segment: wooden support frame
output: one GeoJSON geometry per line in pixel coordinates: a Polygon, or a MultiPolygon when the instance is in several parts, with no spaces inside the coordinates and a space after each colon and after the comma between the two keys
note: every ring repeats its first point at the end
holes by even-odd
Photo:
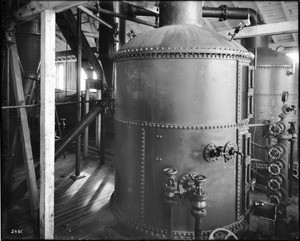
{"type": "MultiPolygon", "coordinates": [[[[20,133],[22,145],[23,152],[25,157],[25,161],[24,161],[28,192],[32,218],[33,218],[34,230],[34,235],[37,236],[38,234],[38,193],[36,179],[32,150],[30,137],[30,133],[26,108],[20,108],[17,112],[21,120],[21,133],[20,133]]],[[[13,44],[10,49],[10,59],[11,63],[10,65],[11,69],[12,79],[15,95],[17,105],[25,105],[25,100],[23,87],[22,82],[21,71],[18,59],[18,55],[17,48],[16,44],[13,44]]]]}
{"type": "Polygon", "coordinates": [[[86,3],[88,1],[31,1],[31,2],[23,6],[16,11],[15,11],[14,15],[18,21],[28,21],[38,17],[39,14],[48,9],[51,9],[56,12],[61,12],[76,6],[86,3]]]}
{"type": "MultiPolygon", "coordinates": [[[[292,20],[291,17],[288,12],[287,5],[285,1],[281,1],[281,5],[284,12],[285,16],[288,21],[291,21],[292,20]]],[[[294,41],[298,42],[297,41],[298,39],[295,33],[292,33],[292,34],[294,41]]]]}
{"type": "Polygon", "coordinates": [[[55,161],[54,154],[55,156],[55,75],[56,70],[55,65],[55,11],[48,9],[41,13],[41,94],[40,133],[40,239],[54,239],[54,183],[55,161]]]}

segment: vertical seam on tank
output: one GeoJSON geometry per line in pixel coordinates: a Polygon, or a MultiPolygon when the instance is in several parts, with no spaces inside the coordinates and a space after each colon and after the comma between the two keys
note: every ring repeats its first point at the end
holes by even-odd
{"type": "MultiPolygon", "coordinates": [[[[239,219],[241,214],[240,210],[241,192],[241,169],[242,163],[241,157],[239,154],[237,157],[237,219],[239,219]]],[[[242,142],[241,138],[242,138],[241,130],[239,128],[238,131],[238,144],[239,150],[242,150],[242,142]]]]}
{"type": "Polygon", "coordinates": [[[143,128],[140,130],[142,131],[141,136],[141,191],[141,204],[140,209],[141,207],[140,213],[141,217],[141,222],[144,223],[144,174],[145,150],[145,129],[143,128]]]}

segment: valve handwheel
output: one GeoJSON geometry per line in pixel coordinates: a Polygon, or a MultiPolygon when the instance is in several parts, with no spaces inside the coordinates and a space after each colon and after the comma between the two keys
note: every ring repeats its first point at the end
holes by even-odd
{"type": "Polygon", "coordinates": [[[238,239],[234,233],[227,229],[223,228],[217,228],[213,230],[209,236],[208,240],[215,240],[215,238],[214,236],[216,236],[219,238],[216,238],[218,240],[226,240],[234,238],[232,239],[237,240],[238,240],[238,239]],[[224,239],[220,239],[221,236],[224,239]]]}

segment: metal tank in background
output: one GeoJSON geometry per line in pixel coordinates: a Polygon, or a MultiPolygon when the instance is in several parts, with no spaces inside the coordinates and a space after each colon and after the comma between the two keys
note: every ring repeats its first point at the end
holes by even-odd
{"type": "Polygon", "coordinates": [[[21,66],[23,83],[24,93],[26,103],[29,105],[31,101],[34,94],[34,90],[38,80],[39,80],[40,56],[40,40],[41,36],[40,29],[40,20],[33,20],[16,26],[16,40],[19,57],[21,66]]]}
{"type": "Polygon", "coordinates": [[[193,2],[169,1],[171,2],[160,2],[160,28],[136,36],[121,48],[115,56],[114,65],[115,87],[115,190],[111,198],[111,207],[114,214],[123,224],[149,235],[159,238],[171,237],[183,239],[194,238],[194,219],[190,211],[199,211],[195,205],[202,204],[201,211],[207,210],[201,221],[202,236],[207,238],[211,230],[220,227],[226,227],[234,232],[243,229],[245,222],[245,215],[250,211],[249,192],[251,186],[250,173],[250,136],[248,124],[253,111],[251,104],[253,100],[253,74],[249,64],[254,55],[240,45],[210,30],[201,27],[202,3],[197,1],[193,2]],[[165,200],[166,195],[168,199],[178,196],[174,203],[174,210],[168,213],[168,206],[165,200]],[[190,198],[182,198],[196,185],[197,189],[190,198]],[[202,198],[195,201],[197,192],[202,198]],[[208,195],[204,196],[203,188],[208,195]]]}
{"type": "Polygon", "coordinates": [[[254,67],[254,115],[250,122],[250,130],[253,139],[252,146],[252,161],[253,177],[257,183],[256,187],[266,191],[271,203],[286,207],[287,203],[287,198],[292,195],[292,190],[291,186],[293,177],[291,173],[292,167],[292,163],[297,160],[298,156],[297,140],[296,136],[298,123],[296,111],[296,106],[298,106],[298,77],[293,60],[285,54],[277,52],[268,48],[268,36],[262,36],[244,39],[240,43],[247,49],[255,54],[255,59],[252,63],[254,67]]]}

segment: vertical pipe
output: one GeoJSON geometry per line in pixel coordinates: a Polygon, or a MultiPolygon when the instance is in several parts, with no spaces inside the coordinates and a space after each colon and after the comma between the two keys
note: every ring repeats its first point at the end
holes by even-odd
{"type": "MultiPolygon", "coordinates": [[[[77,8],[77,35],[78,39],[77,58],[77,102],[78,100],[77,109],[77,119],[78,123],[80,122],[81,118],[81,102],[80,104],[81,98],[81,94],[80,96],[81,88],[81,74],[82,54],[82,44],[81,25],[81,10],[77,8]]],[[[80,134],[77,138],[76,153],[76,172],[75,174],[77,177],[80,176],[81,166],[80,167],[81,157],[81,136],[80,134]]]]}
{"type": "MultiPolygon", "coordinates": [[[[86,158],[88,154],[88,139],[89,131],[89,127],[86,127],[86,128],[84,132],[84,157],[86,158]]],[[[89,90],[88,87],[85,91],[85,116],[89,111],[89,90]]]]}
{"type": "Polygon", "coordinates": [[[173,204],[171,204],[173,203],[169,204],[169,213],[170,211],[169,215],[170,219],[169,220],[169,226],[168,230],[169,234],[169,239],[172,240],[174,239],[174,233],[173,235],[174,229],[174,215],[173,204]]]}
{"type": "Polygon", "coordinates": [[[288,167],[289,165],[288,178],[289,185],[288,192],[288,197],[291,198],[292,198],[293,186],[293,156],[295,139],[291,139],[290,142],[290,152],[289,163],[288,167]]]}
{"type": "MultiPolygon", "coordinates": [[[[124,19],[115,17],[115,20],[118,25],[118,34],[116,40],[116,45],[115,52],[119,51],[119,50],[126,42],[126,20],[124,19]]],[[[114,8],[115,12],[119,13],[123,15],[127,15],[126,8],[127,4],[125,5],[120,1],[114,1],[114,8]]]]}
{"type": "Polygon", "coordinates": [[[202,1],[160,1],[159,10],[160,8],[159,21],[159,25],[160,27],[168,25],[185,24],[196,24],[201,26],[202,22],[202,1]]]}
{"type": "Polygon", "coordinates": [[[201,240],[201,226],[202,220],[200,215],[195,215],[195,240],[201,240]]]}
{"type": "MultiPolygon", "coordinates": [[[[101,116],[103,115],[99,114],[98,114],[96,118],[95,128],[96,128],[95,134],[97,135],[95,137],[96,141],[96,148],[101,151],[101,116]]],[[[96,95],[96,100],[101,100],[101,90],[97,90],[96,95]]]]}

